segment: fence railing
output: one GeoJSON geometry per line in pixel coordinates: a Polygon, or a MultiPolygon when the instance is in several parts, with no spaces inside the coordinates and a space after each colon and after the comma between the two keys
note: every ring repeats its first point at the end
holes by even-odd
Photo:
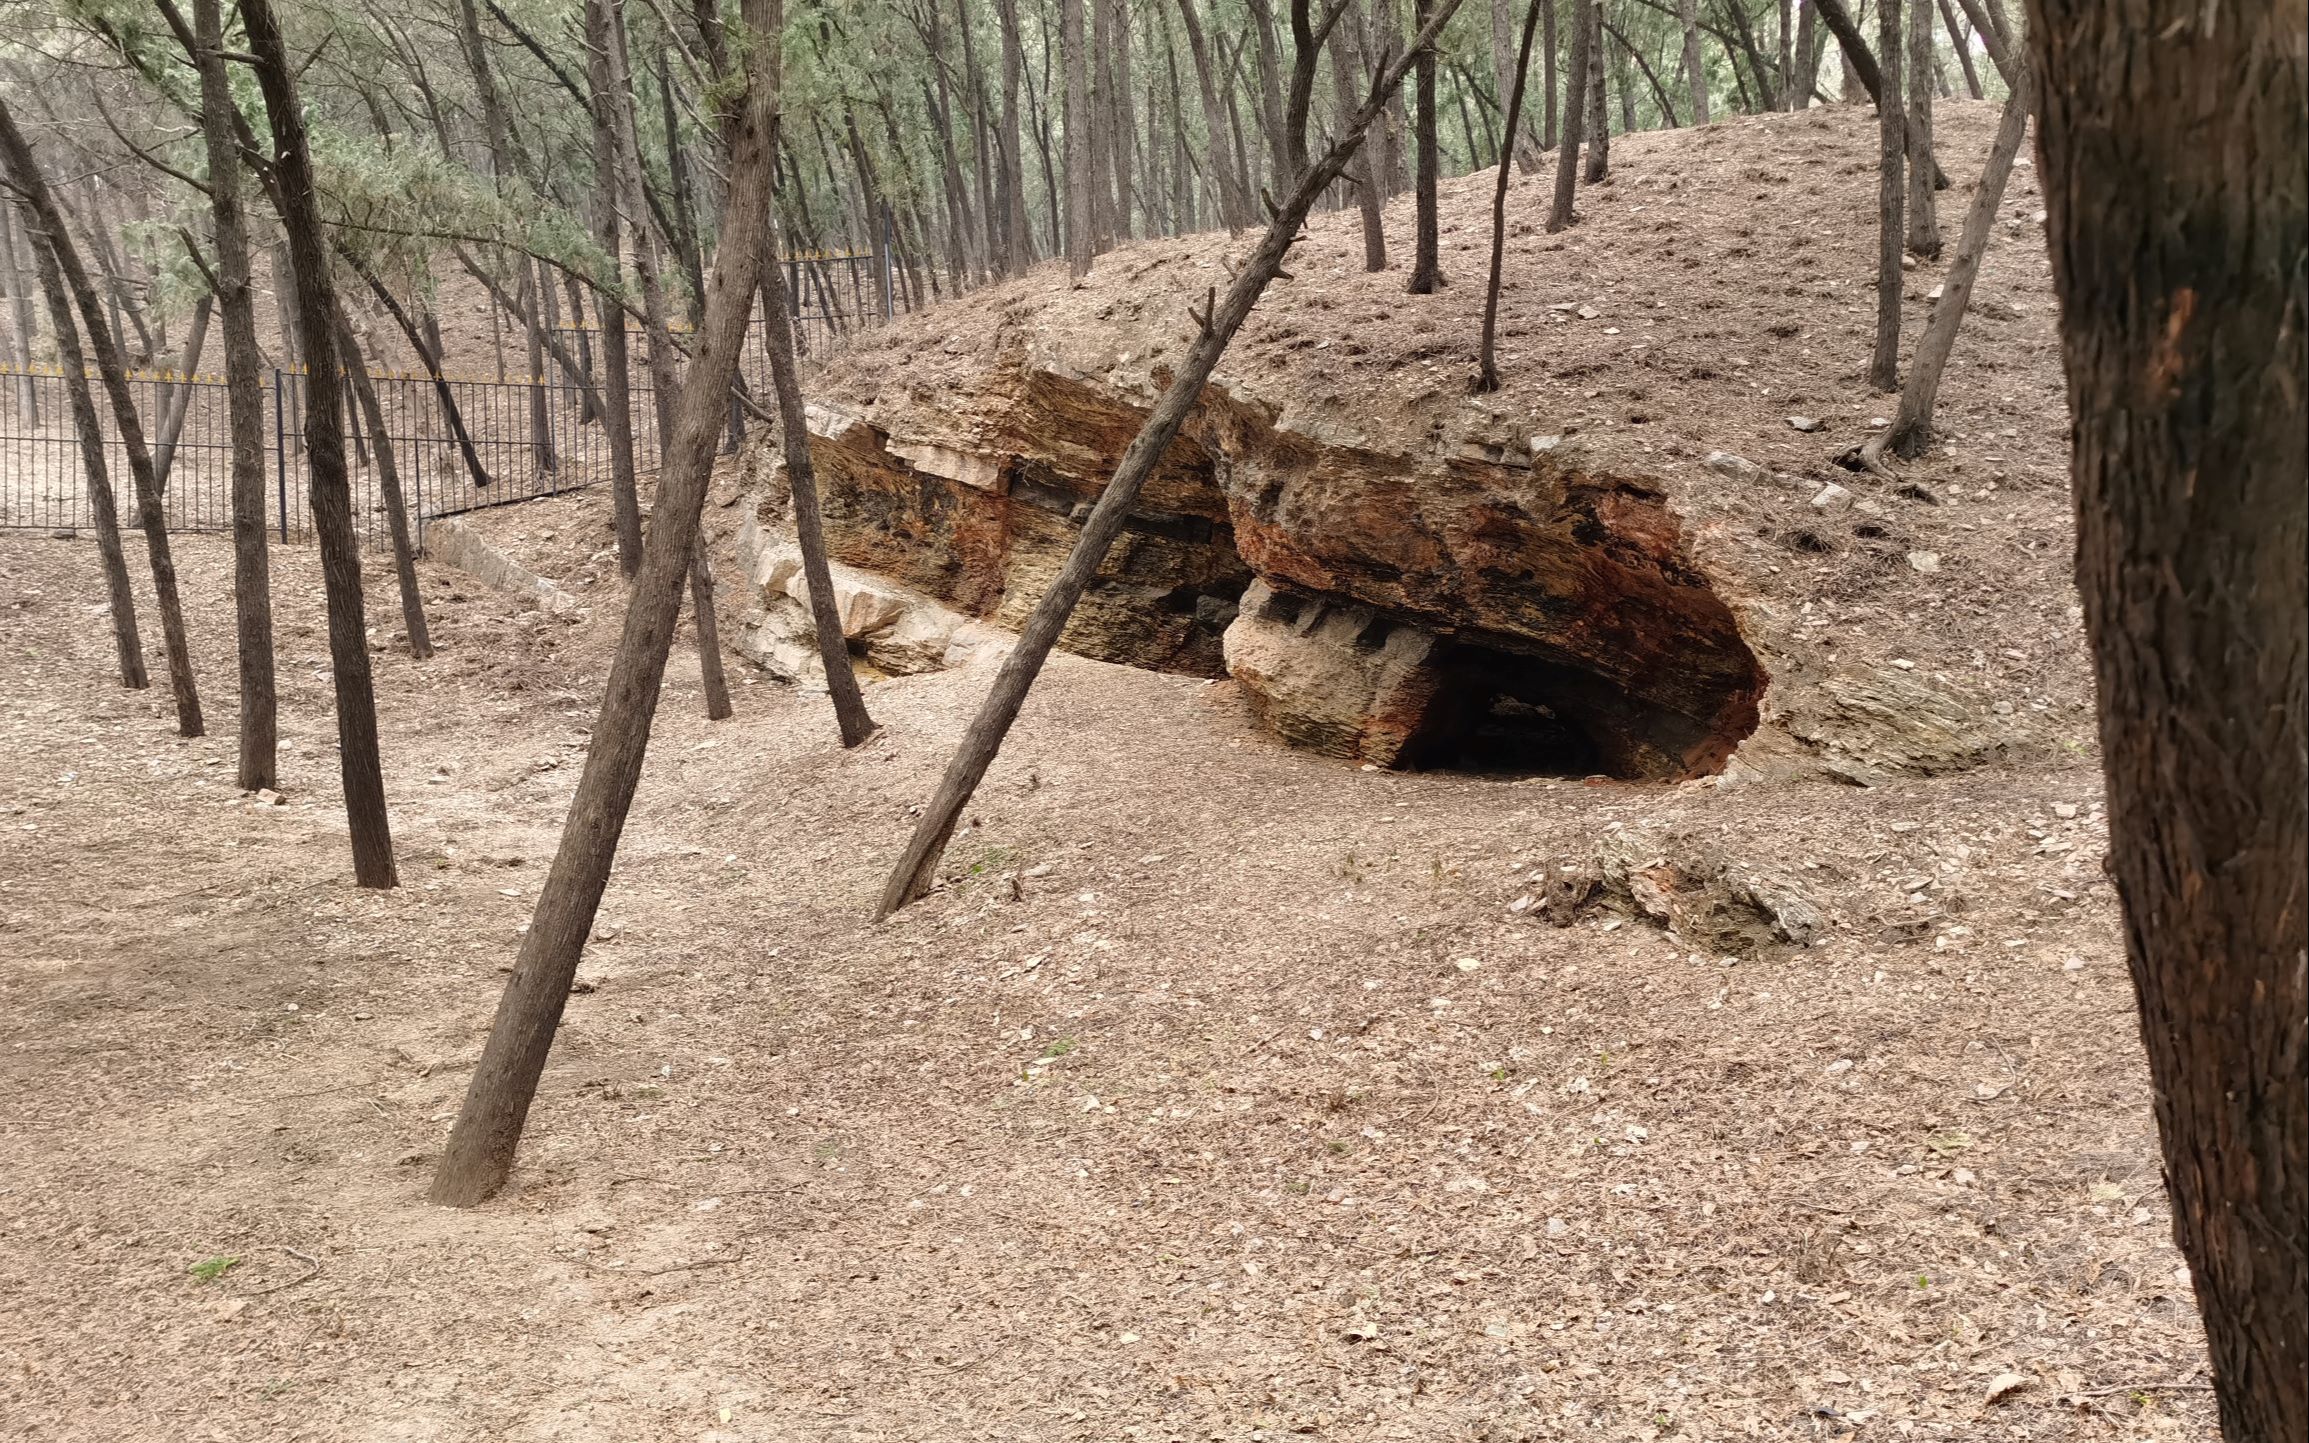
{"type": "MultiPolygon", "coordinates": [[[[589,405],[588,388],[558,372],[541,378],[370,372],[397,476],[418,534],[430,519],[597,484],[612,475],[609,439],[589,405]]],[[[0,365],[0,528],[76,532],[95,523],[62,370],[0,365]]],[[[221,375],[129,372],[129,393],[163,479],[167,525],[178,531],[229,531],[232,521],[230,438],[226,383],[221,375]]],[[[892,288],[871,255],[829,255],[783,259],[795,319],[797,348],[822,356],[852,332],[887,319],[892,288]]],[[[302,368],[278,367],[263,372],[268,528],[281,540],[299,543],[312,535],[305,442],[307,378],[302,368]]],[[[353,508],[364,545],[381,546],[388,536],[377,455],[368,424],[349,385],[343,397],[353,508]]],[[[629,398],[637,470],[654,471],[658,452],[657,405],[636,335],[629,398]]],[[[108,471],[123,526],[135,525],[137,503],[127,458],[101,385],[91,375],[108,471]]],[[[771,393],[765,325],[757,314],[740,353],[740,385],[764,402],[771,393]]],[[[587,331],[582,348],[599,376],[598,334],[587,331]]],[[[733,398],[732,441],[749,427],[733,398]]]]}

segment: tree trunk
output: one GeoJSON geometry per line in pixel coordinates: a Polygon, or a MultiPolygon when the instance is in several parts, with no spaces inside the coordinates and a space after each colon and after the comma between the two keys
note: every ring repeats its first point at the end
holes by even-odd
{"type": "MultiPolygon", "coordinates": [[[[1492,206],[1492,238],[1484,314],[1479,350],[1479,372],[1475,389],[1480,393],[1496,392],[1501,386],[1495,355],[1496,321],[1503,266],[1507,195],[1511,177],[1511,155],[1503,153],[1500,159],[1492,206]]],[[[1520,121],[1530,53],[1542,9],[1553,0],[1530,0],[1508,88],[1504,121],[1508,134],[1515,134],[1520,121]]],[[[1494,0],[1496,7],[1506,0],[1494,0]]]]}
{"type": "Polygon", "coordinates": [[[275,175],[299,298],[300,340],[308,360],[306,426],[311,509],[322,561],[340,748],[340,766],[358,885],[385,889],[397,884],[381,771],[357,539],[353,529],[349,480],[344,453],[341,388],[333,324],[337,314],[328,250],[318,215],[303,114],[286,49],[268,0],[242,0],[241,8],[275,140],[275,175]]]}
{"type": "Polygon", "coordinates": [[[700,659],[701,686],[706,714],[709,720],[725,720],[734,715],[718,640],[718,618],[709,559],[701,529],[693,538],[689,580],[700,659]]]}
{"type": "Polygon", "coordinates": [[[2309,1437],[2309,1003],[2304,981],[2309,776],[2305,776],[2305,589],[2309,272],[2301,141],[2308,109],[2299,10],[2278,6],[2211,11],[2175,0],[2031,0],[2026,42],[2039,83],[2040,155],[2071,409],[2080,591],[2096,663],[2113,877],[2121,898],[2174,1220],[2206,1331],[2224,1436],[2239,1443],[2309,1437]]]}
{"type": "MultiPolygon", "coordinates": [[[[1414,294],[1430,294],[1446,284],[1440,268],[1439,247],[1438,183],[1440,166],[1436,104],[1436,55],[1430,43],[1414,55],[1416,199],[1414,264],[1405,289],[1414,294]]],[[[1419,28],[1425,29],[1435,6],[1435,0],[1417,0],[1415,11],[1419,28]]]]}
{"type": "Polygon", "coordinates": [[[1090,108],[1086,46],[1084,0],[1059,0],[1063,99],[1062,134],[1065,187],[1064,244],[1071,274],[1079,278],[1090,271],[1096,247],[1093,233],[1091,156],[1089,140],[1090,108]]]}
{"type": "Polygon", "coordinates": [[[1602,30],[1602,0],[1590,0],[1587,7],[1590,31],[1588,40],[1590,88],[1585,130],[1588,149],[1583,178],[1590,185],[1604,182],[1609,176],[1609,116],[1605,76],[1608,68],[1602,30]]]}
{"type": "Polygon", "coordinates": [[[1337,177],[1417,55],[1428,51],[1459,0],[1433,0],[1433,12],[1415,37],[1410,53],[1391,62],[1329,150],[1301,176],[1234,277],[1222,301],[1214,292],[1199,315],[1197,337],[1104,488],[1065,563],[1029,617],[884,889],[877,912],[882,918],[927,891],[941,853],[1079,599],[1091,583],[1145,483],[1201,395],[1220,356],[1282,264],[1314,202],[1337,177]]]}
{"type": "Polygon", "coordinates": [[[1974,100],[1983,99],[1984,93],[1973,58],[1965,26],[1948,0],[1937,0],[1939,13],[1964,78],[1969,97],[1974,100]]]}
{"type": "Polygon", "coordinates": [[[183,352],[175,369],[179,378],[164,391],[164,410],[154,458],[156,482],[164,488],[170,474],[193,391],[192,379],[200,364],[214,306],[214,294],[206,294],[196,302],[183,352]]]}
{"type": "Polygon", "coordinates": [[[1980,38],[1984,49],[2009,88],[2015,79],[2015,56],[2000,27],[2000,13],[1984,0],[1957,0],[1958,4],[1980,38]]]}
{"type": "Polygon", "coordinates": [[[82,462],[92,524],[97,532],[100,561],[105,577],[122,686],[140,691],[149,685],[136,619],[134,598],[120,536],[118,502],[110,481],[102,430],[87,379],[87,367],[65,282],[46,240],[46,232],[37,217],[25,215],[25,240],[34,258],[51,317],[51,325],[82,462]]]}
{"type": "Polygon", "coordinates": [[[1938,388],[1960,328],[2014,160],[2025,134],[2032,89],[2024,72],[2006,102],[1999,127],[1966,218],[1957,251],[1924,334],[1913,357],[1895,422],[1882,439],[1897,455],[1910,459],[1922,454],[1930,444],[1938,388]]]}
{"type": "MultiPolygon", "coordinates": [[[[1366,272],[1384,271],[1387,261],[1383,208],[1370,146],[1358,147],[1347,171],[1355,188],[1362,229],[1366,272]]],[[[1329,49],[1332,77],[1343,125],[1358,102],[1358,83],[1368,66],[1358,47],[1350,44],[1351,34],[1343,21],[1337,26],[1329,49]]],[[[1505,4],[1508,0],[1494,0],[1494,4],[1505,4]]]]}
{"type": "Polygon", "coordinates": [[[23,282],[23,271],[15,236],[15,217],[11,207],[0,205],[0,267],[4,267],[8,277],[14,327],[14,360],[19,369],[15,380],[18,420],[31,428],[39,425],[38,386],[29,371],[34,363],[36,334],[35,314],[30,293],[23,282]]]}
{"type": "Polygon", "coordinates": [[[1016,0],[999,0],[1002,41],[1002,75],[1001,140],[1005,175],[1003,204],[1006,241],[1005,269],[1008,274],[1017,274],[1034,261],[1034,249],[1025,196],[1026,174],[1020,118],[1020,95],[1023,67],[1022,38],[1016,0]]]}
{"type": "Polygon", "coordinates": [[[434,1203],[469,1207],[497,1193],[508,1172],[605,886],[641,771],[686,577],[691,574],[701,512],[729,392],[765,259],[775,137],[779,21],[777,0],[745,0],[743,8],[747,89],[730,125],[728,185],[721,233],[706,299],[706,318],[680,400],[675,443],[668,454],[640,574],[633,584],[599,717],[558,851],[431,1188],[434,1203]]]}
{"type": "Polygon", "coordinates": [[[1693,126],[1705,126],[1711,123],[1708,88],[1702,52],[1697,0],[1680,0],[1679,18],[1682,26],[1682,63],[1691,98],[1693,126]]]}
{"type": "Polygon", "coordinates": [[[798,547],[801,553],[817,644],[843,746],[856,747],[875,733],[855,674],[834,595],[806,417],[783,287],[772,274],[761,285],[767,334],[766,340],[798,547]]]}
{"type": "MultiPolygon", "coordinates": [[[[1874,349],[1868,374],[1869,383],[1880,392],[1897,390],[1903,282],[1900,261],[1902,249],[1905,127],[1902,106],[1902,66],[1892,62],[1882,71],[1877,92],[1880,126],[1879,179],[1879,262],[1877,274],[1877,314],[1874,349]]],[[[1901,54],[1901,13],[1904,0],[1879,0],[1880,40],[1883,54],[1896,60],[1901,54]]]]}
{"type": "Polygon", "coordinates": [[[1933,55],[1934,47],[1933,0],[1910,0],[1907,22],[1908,66],[1905,101],[1905,122],[1907,187],[1905,218],[1907,251],[1924,259],[1937,259],[1942,246],[1934,199],[1932,144],[1933,55]]]}
{"type": "Polygon", "coordinates": [[[1113,10],[1108,68],[1112,89],[1113,121],[1113,174],[1116,206],[1114,239],[1119,242],[1129,242],[1135,236],[1134,212],[1139,188],[1134,173],[1133,154],[1136,132],[1136,122],[1131,63],[1132,27],[1130,0],[1109,0],[1113,10]]]}
{"type": "Polygon", "coordinates": [[[433,655],[415,564],[415,544],[389,428],[355,332],[339,304],[336,334],[343,370],[369,432],[379,490],[386,509],[394,567],[407,640],[412,658],[422,661],[433,655]]]}
{"type": "Polygon", "coordinates": [[[1553,234],[1576,222],[1574,209],[1580,151],[1588,106],[1588,71],[1591,61],[1592,8],[1595,0],[1574,0],[1567,79],[1563,101],[1555,194],[1545,229],[1553,234]]]}
{"type": "MultiPolygon", "coordinates": [[[[1495,93],[1505,101],[1514,90],[1520,71],[1511,74],[1510,65],[1518,63],[1515,58],[1512,0],[1492,0],[1492,33],[1495,93]]],[[[1503,130],[1512,140],[1514,160],[1518,171],[1527,174],[1537,170],[1539,163],[1538,147],[1526,121],[1523,125],[1503,124],[1503,130]]],[[[1351,97],[1342,104],[1352,104],[1351,97]]]]}
{"type": "Polygon", "coordinates": [[[590,115],[596,176],[595,238],[613,271],[595,297],[601,331],[603,418],[610,456],[612,513],[621,573],[630,580],[641,566],[642,539],[631,406],[631,371],[628,334],[623,310],[609,291],[622,285],[622,230],[619,195],[624,168],[618,154],[622,147],[616,113],[606,0],[586,0],[584,11],[590,115]]]}
{"type": "Polygon", "coordinates": [[[262,360],[255,324],[248,221],[241,195],[240,163],[234,123],[237,114],[224,59],[221,0],[194,0],[195,32],[192,57],[199,73],[214,236],[216,297],[224,352],[231,459],[231,491],[239,703],[236,779],[238,787],[250,791],[277,786],[277,710],[266,513],[262,360]]]}
{"type": "Polygon", "coordinates": [[[162,625],[179,733],[187,738],[202,735],[204,730],[159,485],[137,412],[127,386],[124,366],[99,298],[71,242],[55,200],[7,104],[0,99],[0,160],[16,189],[36,245],[44,246],[79,314],[97,370],[111,404],[117,438],[126,453],[137,497],[139,520],[145,536],[162,625]]]}

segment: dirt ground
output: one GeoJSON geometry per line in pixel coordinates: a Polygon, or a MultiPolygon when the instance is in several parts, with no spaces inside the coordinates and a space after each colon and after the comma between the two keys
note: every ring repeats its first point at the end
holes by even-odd
{"type": "MultiPolygon", "coordinates": [[[[217,537],[179,542],[212,736],[176,739],[164,694],[112,688],[98,572],[87,543],[0,535],[0,1438],[237,1440],[899,1440],[2211,1439],[2204,1346],[2169,1220],[2117,922],[2065,555],[2058,398],[2041,312],[2019,311],[2019,344],[1961,353],[1948,395],[1960,442],[1916,473],[1941,496],[1816,551],[1787,535],[1809,488],[1749,511],[1679,491],[1744,577],[1780,685],[1803,683],[1803,655],[1906,656],[2035,715],[2044,744],[1939,780],[1663,786],[1360,771],[1278,746],[1233,687],[1062,657],[1046,673],[952,850],[946,886],[887,925],[866,920],[874,894],[988,678],[968,669],[881,682],[867,693],[882,736],[846,755],[823,702],[733,667],[738,717],[703,720],[693,657],[677,652],[639,800],[508,1191],[477,1211],[435,1210],[423,1196],[576,784],[618,616],[600,497],[502,509],[473,523],[579,600],[559,615],[426,563],[438,658],[409,661],[387,589],[369,592],[401,889],[350,886],[315,557],[276,551],[285,806],[235,793],[228,552],[217,537]],[[1797,881],[1827,919],[1821,941],[1727,958],[1637,918],[1539,919],[1541,882],[1607,847],[1674,858],[1708,850],[1797,881]],[[1934,548],[1940,572],[1884,562],[1883,546],[1934,548]]],[[[1865,428],[1842,301],[1814,307],[1751,401],[1691,373],[1747,339],[1689,333],[1648,401],[1535,370],[1591,409],[1592,444],[1690,478],[1711,443],[1803,477],[1865,428]],[[1629,408],[1675,401],[1674,444],[1636,428],[1629,408]],[[1815,392],[1784,394],[1816,344],[1838,358],[1815,392]],[[1830,422],[1826,438],[1787,431],[1777,413],[1805,404],[1830,422]]],[[[1865,137],[1792,116],[1757,122],[1853,189],[1865,137]]],[[[1614,144],[1620,180],[1569,242],[1617,265],[1604,212],[1640,204],[1650,137],[1614,144]]],[[[2042,299],[2042,251],[1996,283],[2042,299]]],[[[1346,251],[1353,216],[1321,220],[1314,243],[1346,251]]],[[[1454,249],[1453,315],[1481,300],[1454,249]]],[[[1596,293],[1586,282],[1529,292],[1530,307],[1596,293]]],[[[1951,106],[1950,135],[1981,139],[1980,117],[1951,106]]],[[[1245,368],[1282,358],[1255,334],[1245,368]]]]}
{"type": "Polygon", "coordinates": [[[98,583],[82,546],[0,540],[7,686],[0,689],[0,1059],[0,1431],[21,1438],[591,1439],[1644,1438],[2154,1438],[2211,1436],[2202,1345],[2166,1214],[2090,767],[1857,788],[1653,787],[1354,772],[1266,740],[1228,687],[1062,658],[1034,698],[951,859],[963,878],[883,927],[865,921],[873,891],[985,678],[957,671],[876,685],[881,740],[845,756],[819,698],[743,683],[735,722],[702,720],[691,662],[677,662],[634,820],[509,1192],[475,1213],[431,1209],[422,1197],[580,766],[613,618],[558,621],[429,566],[440,657],[379,653],[387,772],[404,886],[376,895],[349,886],[312,554],[280,554],[286,807],[234,794],[225,550],[207,537],[183,547],[214,735],[176,740],[160,696],[109,689],[98,583]],[[1531,876],[1617,833],[1711,841],[1800,876],[1833,923],[1821,944],[1725,963],[1638,921],[1556,928],[1512,910],[1531,876]]]}

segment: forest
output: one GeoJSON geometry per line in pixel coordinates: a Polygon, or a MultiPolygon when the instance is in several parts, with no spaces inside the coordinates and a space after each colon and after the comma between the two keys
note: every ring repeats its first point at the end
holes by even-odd
{"type": "Polygon", "coordinates": [[[0,1077],[0,1412],[32,1436],[843,1439],[2292,1438],[2309,1428],[2309,784],[2308,65],[2287,7],[1853,0],[16,0],[0,15],[0,1077]]]}

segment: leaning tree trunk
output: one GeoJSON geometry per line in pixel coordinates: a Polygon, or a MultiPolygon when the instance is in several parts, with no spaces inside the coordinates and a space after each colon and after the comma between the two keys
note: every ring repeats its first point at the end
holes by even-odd
{"type": "Polygon", "coordinates": [[[1426,53],[1459,0],[1433,0],[1433,8],[1406,54],[1391,63],[1322,158],[1305,170],[1220,299],[1214,292],[1197,315],[1198,335],[1101,493],[1063,566],[1028,618],[884,888],[876,915],[884,918],[928,890],[940,855],[1078,601],[1089,587],[1142,488],[1195,405],[1227,345],[1280,268],[1312,205],[1338,176],[1418,55],[1426,53]]]}
{"type": "MultiPolygon", "coordinates": [[[[1509,72],[1515,56],[1513,18],[1510,0],[1491,0],[1491,32],[1494,93],[1504,103],[1515,87],[1516,77],[1509,72]]],[[[1539,157],[1528,133],[1513,125],[1503,124],[1504,146],[1512,150],[1517,168],[1527,173],[1537,168],[1539,157]]],[[[1342,88],[1341,102],[1346,104],[1347,92],[1342,88]]]]}
{"type": "Polygon", "coordinates": [[[248,222],[241,191],[240,153],[235,136],[236,111],[224,58],[221,0],[194,0],[193,60],[200,76],[203,136],[207,159],[215,253],[215,287],[226,375],[239,699],[236,782],[245,791],[277,786],[277,710],[266,513],[262,361],[255,321],[248,222]]]}
{"type": "Polygon", "coordinates": [[[354,331],[340,308],[336,332],[342,367],[370,434],[372,455],[385,508],[406,636],[413,659],[428,660],[433,654],[415,566],[415,545],[389,427],[354,331]]]}
{"type": "Polygon", "coordinates": [[[507,1177],[584,945],[593,924],[641,771],[682,595],[700,532],[701,511],[743,339],[765,261],[775,140],[779,18],[777,0],[745,0],[747,89],[729,129],[728,191],[699,343],[679,400],[674,443],[669,450],[639,574],[633,584],[601,711],[561,841],[432,1186],[432,1202],[470,1206],[493,1196],[507,1177]]]}
{"type": "MultiPolygon", "coordinates": [[[[1492,240],[1484,314],[1479,349],[1479,369],[1475,389],[1480,393],[1497,392],[1501,384],[1495,357],[1496,324],[1503,265],[1507,194],[1511,177],[1511,154],[1501,153],[1492,206],[1492,240]]],[[[1552,0],[1531,0],[1522,32],[1507,93],[1505,124],[1510,135],[1520,123],[1529,57],[1542,8],[1552,0]]],[[[1493,0],[1494,5],[1503,5],[1506,0],[1493,0]]]]}
{"type": "Polygon", "coordinates": [[[1591,54],[1592,16],[1594,0],[1574,0],[1569,62],[1563,105],[1554,200],[1545,228],[1551,234],[1573,224],[1579,157],[1588,105],[1588,69],[1594,58],[1591,54]]]}
{"type": "Polygon", "coordinates": [[[327,244],[319,217],[303,112],[286,48],[269,0],[241,0],[242,13],[275,141],[274,171],[298,298],[299,336],[307,361],[306,444],[311,512],[321,556],[337,714],[341,774],[358,886],[390,889],[397,881],[383,783],[357,539],[353,526],[335,326],[338,314],[327,244]]]}
{"type": "Polygon", "coordinates": [[[2309,736],[2304,699],[2309,651],[2303,556],[2309,541],[2309,432],[2302,401],[2309,388],[2309,182],[2300,159],[2309,101],[2298,6],[2207,8],[2180,0],[2032,0],[2026,41],[2038,83],[2041,162],[2070,403],[2080,591],[2096,663],[2113,874],[2122,902],[2173,1217],[2206,1330],[2223,1433],[2235,1443],[2277,1443],[2309,1436],[2309,928],[2309,736]]]}
{"type": "Polygon", "coordinates": [[[1966,310],[1982,259],[1991,240],[1996,214],[2015,158],[2026,131],[2032,88],[2026,70],[2016,70],[2014,87],[2005,104],[1998,130],[1966,218],[1958,249],[1925,332],[1913,357],[1894,424],[1863,452],[1871,462],[1884,446],[1905,459],[1921,455],[1930,444],[1938,389],[1966,310]]]}
{"type": "Polygon", "coordinates": [[[193,378],[201,361],[214,307],[214,292],[201,296],[196,303],[185,344],[176,369],[178,379],[166,387],[163,416],[154,459],[156,483],[165,487],[187,416],[194,387],[193,378]]]}
{"type": "Polygon", "coordinates": [[[855,747],[875,733],[857,681],[835,601],[803,398],[800,389],[784,283],[773,267],[765,269],[761,290],[767,333],[766,340],[796,534],[812,611],[814,631],[843,746],[855,747]]]}
{"type": "Polygon", "coordinates": [[[1932,18],[1934,0],[1911,0],[1908,17],[1908,67],[1905,97],[1905,123],[1907,187],[1905,206],[1905,247],[1909,253],[1925,259],[1937,258],[1943,246],[1935,208],[1932,148],[1933,56],[1935,31],[1932,18]]]}
{"type": "Polygon", "coordinates": [[[46,299],[83,467],[91,518],[97,534],[100,561],[105,577],[122,686],[140,691],[149,685],[138,629],[133,592],[121,541],[117,500],[110,481],[103,435],[87,378],[87,368],[65,284],[38,219],[26,215],[25,240],[32,253],[46,299]]]}
{"type": "Polygon", "coordinates": [[[7,170],[22,202],[29,229],[39,232],[34,244],[46,246],[82,320],[99,377],[109,397],[117,435],[129,462],[161,617],[179,734],[188,737],[203,735],[204,729],[161,495],[139,416],[128,390],[124,366],[103,307],[68,234],[58,205],[5,101],[0,101],[0,163],[7,170]]]}
{"type": "Polygon", "coordinates": [[[1898,389],[1898,359],[1903,285],[1901,269],[1904,147],[1900,53],[1902,0],[1880,0],[1880,37],[1883,53],[1892,60],[1881,73],[1878,90],[1879,126],[1879,248],[1875,342],[1868,374],[1869,383],[1880,392],[1898,389]]]}
{"type": "MultiPolygon", "coordinates": [[[[1405,288],[1412,294],[1428,294],[1440,289],[1445,282],[1440,268],[1438,190],[1440,164],[1436,82],[1437,58],[1431,43],[1416,51],[1414,78],[1415,120],[1415,243],[1413,267],[1405,288]]],[[[1435,0],[1417,0],[1416,14],[1419,27],[1424,28],[1434,9],[1435,0]]]]}

